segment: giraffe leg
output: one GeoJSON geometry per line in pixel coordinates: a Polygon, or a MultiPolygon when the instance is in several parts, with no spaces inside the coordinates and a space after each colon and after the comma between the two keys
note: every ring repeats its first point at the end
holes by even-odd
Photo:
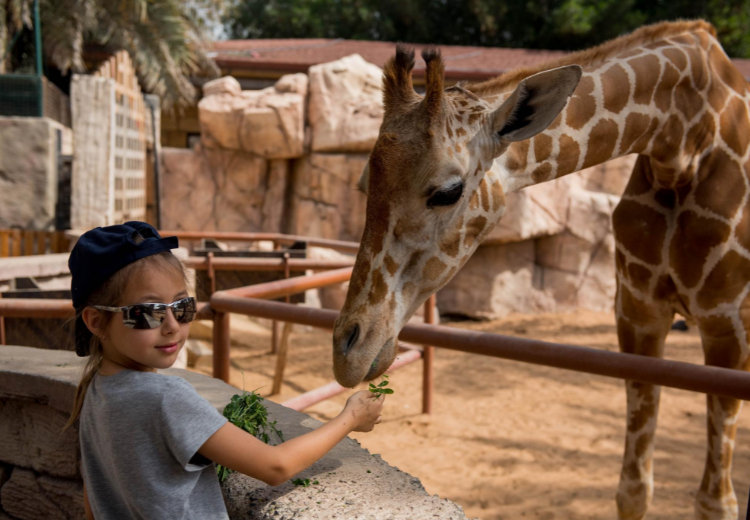
{"type": "MultiPolygon", "coordinates": [[[[738,518],[738,505],[731,478],[731,470],[737,426],[736,421],[742,404],[740,400],[707,395],[707,437],[708,447],[703,477],[695,501],[695,517],[701,520],[733,520],[738,518]]],[[[716,316],[698,320],[701,334],[706,364],[726,368],[747,369],[747,346],[745,330],[735,330],[731,318],[724,316],[716,316]]]]}
{"type": "MultiPolygon", "coordinates": [[[[645,517],[653,492],[653,450],[661,386],[631,381],[626,381],[627,409],[627,427],[623,463],[616,498],[619,520],[638,520],[645,517]]],[[[662,357],[665,338],[670,328],[674,314],[672,308],[664,302],[646,304],[635,297],[618,283],[617,327],[620,348],[622,352],[655,357],[662,357]]]]}

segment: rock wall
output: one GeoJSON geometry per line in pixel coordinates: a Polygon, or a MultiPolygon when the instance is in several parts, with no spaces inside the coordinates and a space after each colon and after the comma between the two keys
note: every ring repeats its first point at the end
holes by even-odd
{"type": "MultiPolygon", "coordinates": [[[[77,428],[73,428],[60,436],[60,431],[69,416],[83,360],[71,352],[41,350],[29,347],[4,346],[0,351],[0,520],[56,520],[85,519],[77,428]]],[[[318,462],[298,476],[319,481],[312,497],[311,488],[297,487],[290,482],[274,487],[238,473],[231,475],[221,486],[230,518],[236,520],[267,520],[283,518],[303,518],[307,520],[327,520],[342,512],[342,503],[346,502],[345,518],[360,519],[466,520],[462,508],[454,503],[428,494],[417,479],[393,467],[360,447],[356,441],[346,438],[318,462]]],[[[200,374],[172,368],[162,372],[183,378],[220,411],[239,390],[220,381],[200,374]]],[[[322,424],[306,415],[266,400],[270,419],[275,420],[287,440],[317,428],[322,424]]]]}
{"type": "Polygon", "coordinates": [[[23,229],[32,229],[45,230],[54,229],[55,209],[58,189],[57,142],[59,131],[62,141],[64,154],[71,154],[71,130],[50,118],[0,117],[0,228],[19,227],[23,229]]]}
{"type": "MultiPolygon", "coordinates": [[[[259,91],[242,91],[236,80],[228,76],[206,84],[199,108],[203,143],[193,150],[163,149],[163,227],[188,230],[273,231],[358,242],[364,228],[366,199],[355,187],[377,137],[382,118],[381,70],[354,55],[310,68],[309,73],[284,76],[275,86],[259,91]]],[[[580,306],[598,310],[612,309],[614,298],[614,242],[611,229],[611,214],[627,182],[636,157],[630,155],[551,182],[535,186],[507,195],[507,213],[458,275],[438,295],[439,308],[445,313],[491,318],[514,312],[537,312],[567,310],[580,306]]]]}

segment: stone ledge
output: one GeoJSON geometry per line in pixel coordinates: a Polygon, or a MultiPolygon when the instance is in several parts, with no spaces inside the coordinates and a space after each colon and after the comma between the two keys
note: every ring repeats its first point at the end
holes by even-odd
{"type": "MultiPolygon", "coordinates": [[[[328,519],[333,518],[369,520],[436,519],[465,520],[465,516],[461,507],[449,501],[428,494],[417,479],[389,465],[377,455],[372,455],[354,440],[347,437],[322,459],[298,476],[320,482],[309,487],[298,487],[289,482],[275,488],[240,474],[232,474],[223,487],[230,518],[238,520],[328,519]]],[[[72,352],[43,350],[30,347],[0,346],[0,397],[42,403],[69,414],[83,361],[72,352]]],[[[194,386],[199,393],[221,411],[238,389],[213,378],[181,369],[167,369],[163,373],[182,377],[194,386]]],[[[324,423],[267,400],[270,420],[275,420],[288,440],[316,428],[324,423]]]]}
{"type": "Polygon", "coordinates": [[[59,253],[57,254],[38,255],[4,258],[0,259],[0,280],[10,280],[14,278],[25,277],[29,277],[42,278],[69,274],[68,261],[69,253],[59,253]]]}

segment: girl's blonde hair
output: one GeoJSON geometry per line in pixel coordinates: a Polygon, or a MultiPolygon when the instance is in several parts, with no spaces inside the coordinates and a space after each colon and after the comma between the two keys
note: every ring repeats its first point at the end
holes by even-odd
{"type": "MultiPolygon", "coordinates": [[[[170,252],[162,252],[138,260],[126,266],[115,273],[100,287],[92,293],[85,306],[97,305],[110,306],[119,306],[121,298],[127,289],[130,282],[144,269],[153,268],[180,278],[187,284],[187,276],[182,262],[170,252]]],[[[69,420],[63,428],[64,432],[79,418],[87,390],[94,376],[100,368],[103,357],[101,337],[91,333],[89,352],[89,357],[84,367],[81,379],[76,390],[73,407],[69,420]]],[[[111,322],[114,313],[107,311],[98,311],[103,314],[101,325],[102,330],[106,329],[111,322]]],[[[76,311],[76,319],[80,318],[86,306],[76,311]]]]}

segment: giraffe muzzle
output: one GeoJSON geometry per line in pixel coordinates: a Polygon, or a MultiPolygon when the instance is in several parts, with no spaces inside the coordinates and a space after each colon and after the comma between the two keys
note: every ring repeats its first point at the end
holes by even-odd
{"type": "Polygon", "coordinates": [[[342,354],[346,356],[356,344],[359,338],[360,330],[359,324],[355,323],[348,334],[344,334],[340,343],[339,348],[342,354]]]}

